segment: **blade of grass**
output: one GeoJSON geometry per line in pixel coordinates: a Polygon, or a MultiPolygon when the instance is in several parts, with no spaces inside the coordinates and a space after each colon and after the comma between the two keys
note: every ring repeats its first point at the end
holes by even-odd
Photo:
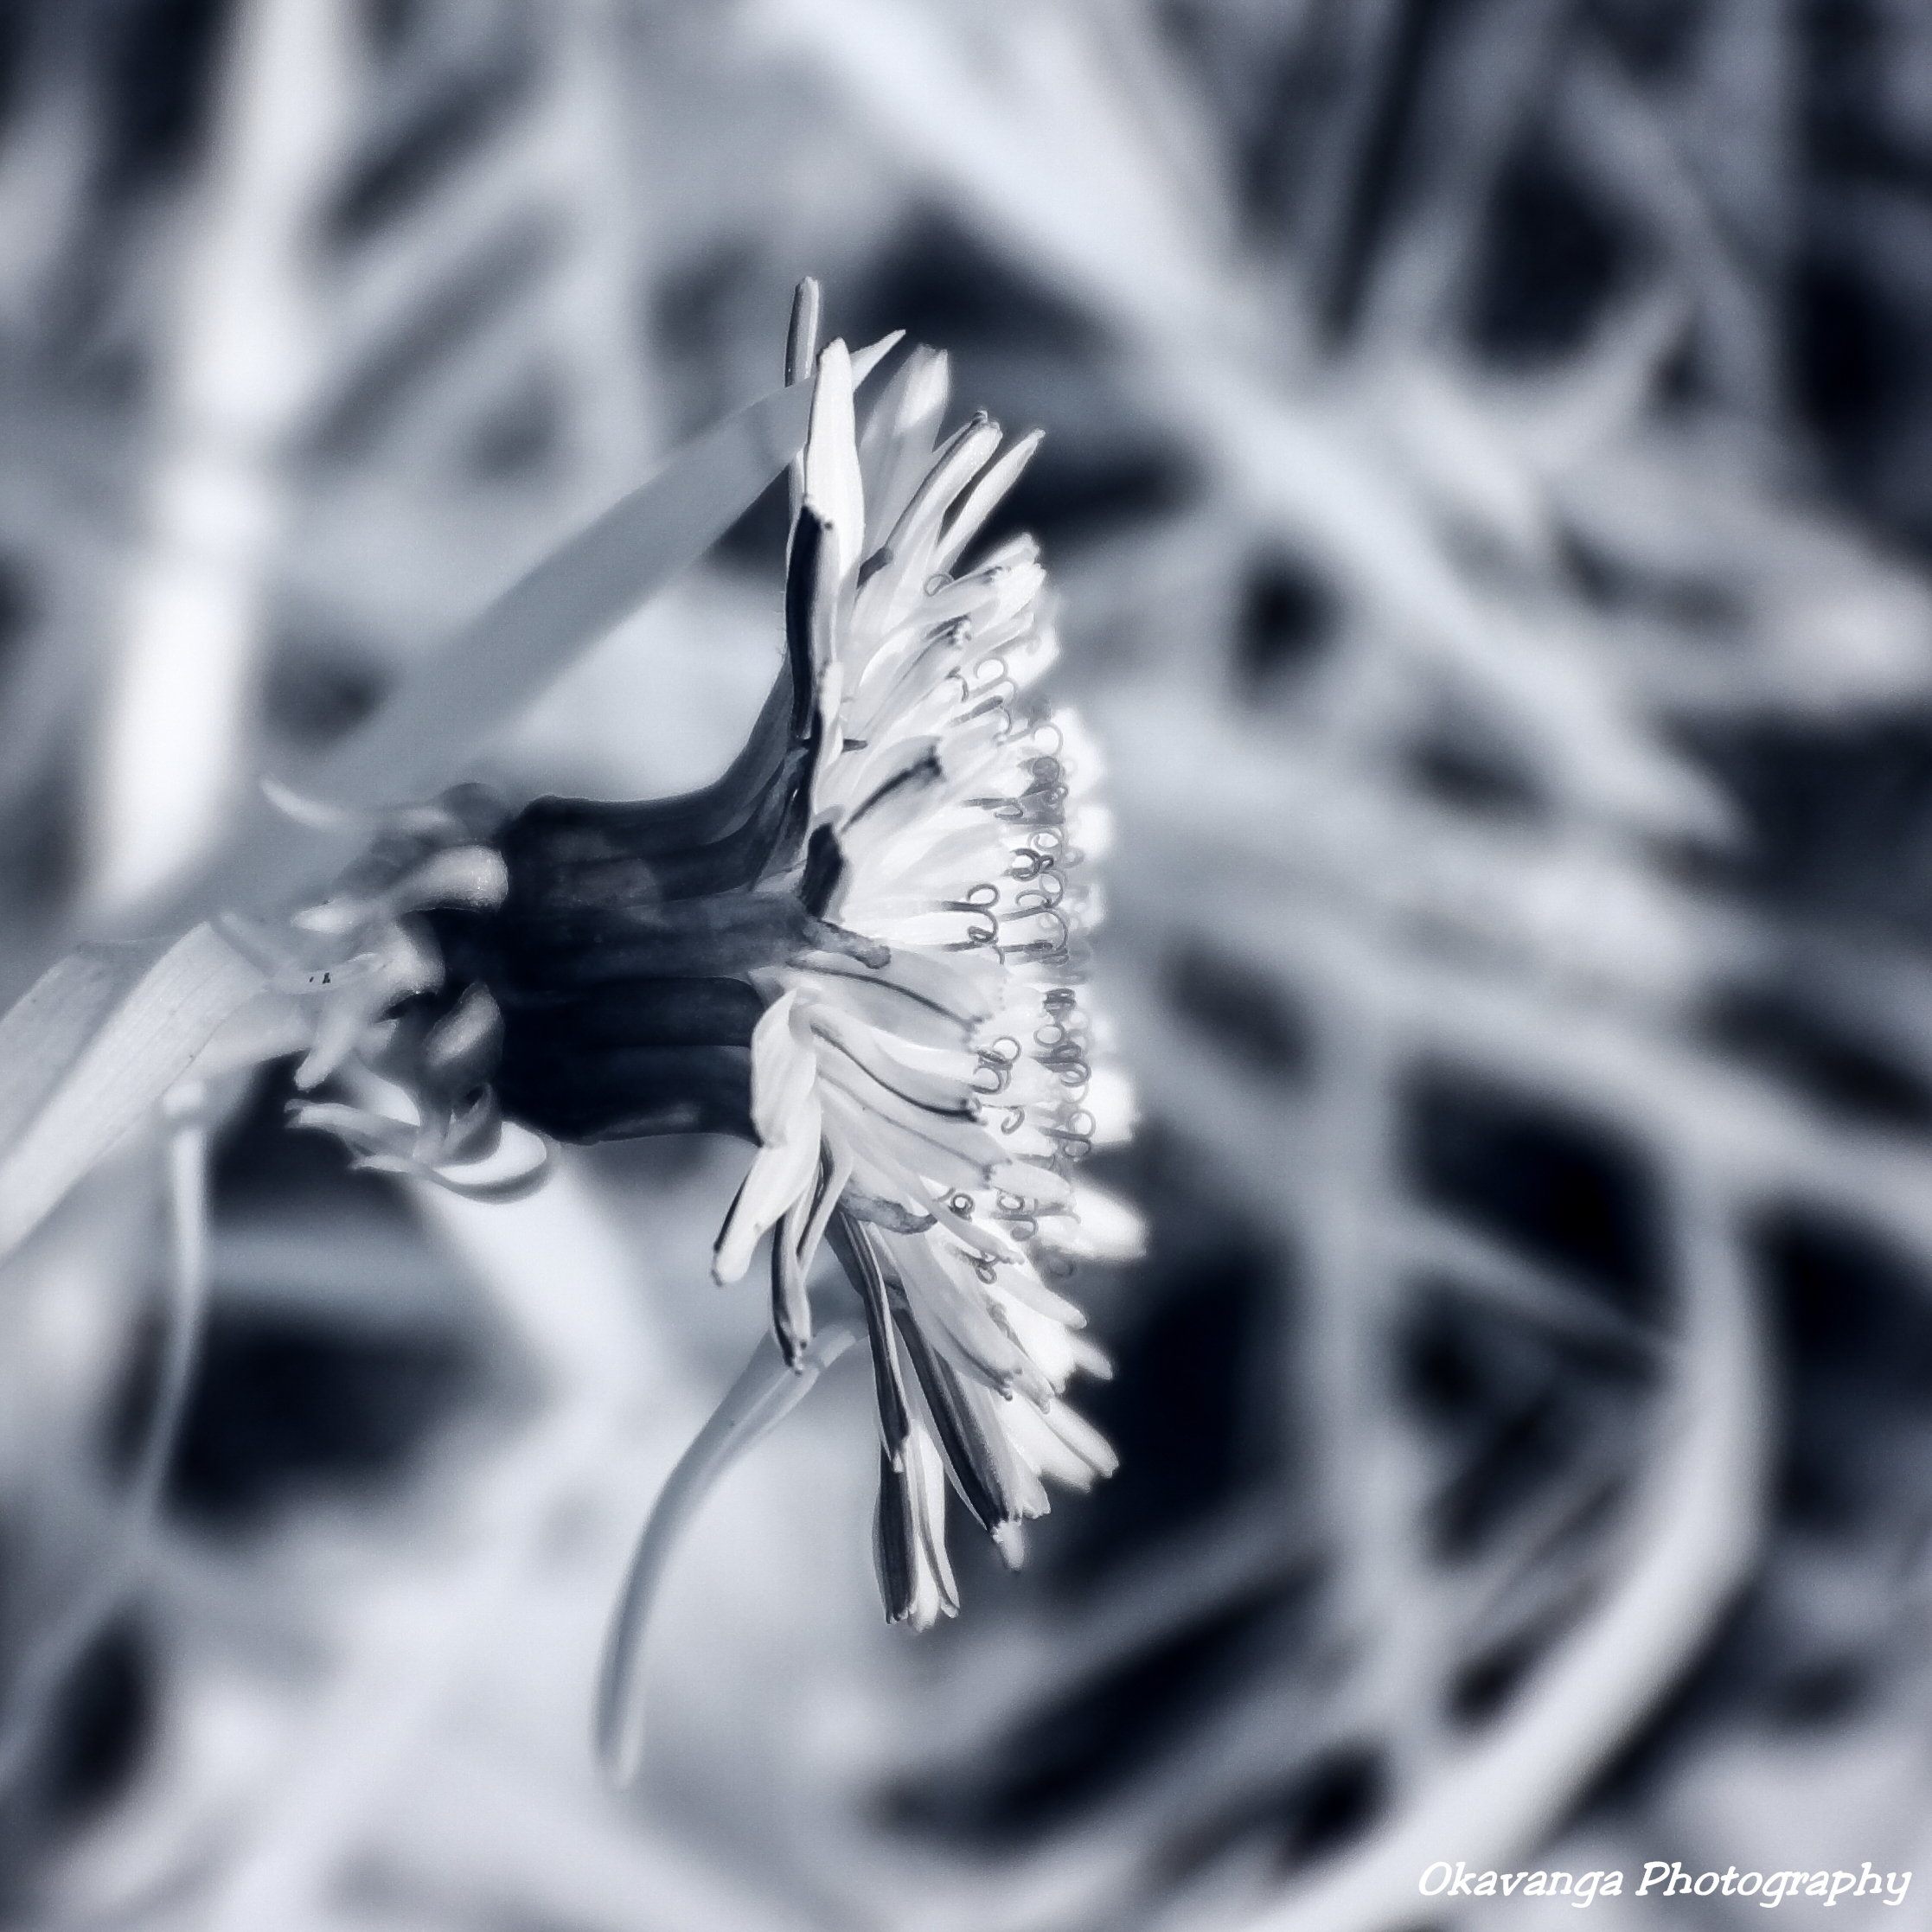
{"type": "Polygon", "coordinates": [[[101,1023],[166,950],[160,943],[95,944],[81,945],[49,967],[0,1021],[0,1150],[10,1147],[47,1100],[101,1023]]]}
{"type": "Polygon", "coordinates": [[[266,974],[207,925],[200,924],[164,950],[130,986],[114,976],[119,949],[86,949],[57,964],[0,1025],[0,1054],[22,1033],[29,1059],[42,1044],[86,1033],[85,1044],[60,1058],[0,1161],[0,1257],[22,1242],[69,1190],[181,1078],[223,1021],[263,989],[266,974]]]}
{"type": "MultiPolygon", "coordinates": [[[[544,559],[464,627],[425,655],[368,724],[308,768],[281,775],[297,794],[332,803],[366,808],[422,799],[452,784],[475,751],[510,722],[588,647],[698,559],[790,460],[803,442],[811,391],[803,386],[771,393],[705,433],[649,480],[544,559]]],[[[343,860],[364,835],[299,826],[262,803],[253,806],[240,835],[206,871],[176,915],[203,916],[221,908],[269,911],[286,903],[343,860]]]]}
{"type": "Polygon", "coordinates": [[[170,1255],[158,1380],[120,1507],[121,1532],[58,1618],[42,1625],[29,1644],[0,1703],[0,1798],[10,1798],[37,1749],[43,1748],[53,1706],[77,1664],[125,1601],[153,1529],[193,1386],[207,1308],[209,1129],[208,1096],[201,1083],[189,1080],[174,1086],[166,1096],[166,1168],[170,1255]]]}

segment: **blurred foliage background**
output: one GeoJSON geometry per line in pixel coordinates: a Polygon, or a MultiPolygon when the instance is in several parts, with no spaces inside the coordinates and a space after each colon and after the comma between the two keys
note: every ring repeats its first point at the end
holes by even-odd
{"type": "MultiPolygon", "coordinates": [[[[1057,1510],[1015,1580],[965,1549],[960,1622],[914,1643],[877,1629],[866,1555],[870,1426],[857,1371],[841,1372],[719,1496],[666,1601],[652,1762],[634,1800],[597,1786],[585,1732],[599,1626],[647,1501],[764,1320],[701,1278],[743,1150],[697,1144],[601,1149],[512,1209],[419,1200],[279,1129],[286,1070],[212,1095],[211,1311],[190,1405],[151,1525],[136,1479],[163,1333],[157,1144],[125,1149],[5,1271],[0,1408],[0,1873],[16,1923],[74,1927],[1143,1929],[1490,1927],[1539,1908],[1419,1898],[1428,1865],[1932,1867],[1926,1715],[1932,1448],[1932,20],[1908,0],[12,0],[0,17],[0,989],[10,1001],[74,935],[130,931],[256,780],[354,728],[409,662],[696,430],[774,385],[791,285],[822,277],[831,329],[861,342],[897,326],[952,352],[958,406],[1050,432],[1008,515],[1041,537],[1062,593],[1060,683],[1109,746],[1119,822],[1099,991],[1142,1092],[1143,1131],[1106,1175],[1152,1217],[1148,1261],[1083,1288],[1119,1373],[1086,1401],[1123,1456],[1113,1482],[1057,1510]]],[[[569,675],[482,771],[513,794],[671,792],[722,767],[777,663],[783,495],[767,495],[697,572],[569,675]]],[[[1657,1903],[1594,1906],[1615,1924],[1730,1923],[1741,1902],[1657,1903]]]]}

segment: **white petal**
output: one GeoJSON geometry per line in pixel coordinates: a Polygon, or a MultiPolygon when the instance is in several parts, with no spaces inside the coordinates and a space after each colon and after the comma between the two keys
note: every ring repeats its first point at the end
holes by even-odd
{"type": "Polygon", "coordinates": [[[793,1138],[759,1148],[717,1239],[713,1266],[713,1278],[722,1285],[742,1278],[758,1240],[815,1185],[818,1171],[820,1108],[815,1097],[808,1095],[797,1122],[799,1130],[793,1138]]]}
{"type": "Polygon", "coordinates": [[[949,393],[948,363],[944,354],[921,346],[910,353],[871,412],[860,445],[867,515],[867,547],[871,551],[884,542],[928,468],[936,435],[949,393]]]}
{"type": "Polygon", "coordinates": [[[980,423],[960,435],[941,462],[929,471],[890,535],[891,559],[860,593],[859,609],[870,623],[890,624],[914,605],[933,572],[933,547],[943,516],[998,445],[1001,432],[990,423],[980,423]]]}
{"type": "Polygon", "coordinates": [[[1146,1231],[1143,1221],[1132,1207],[1088,1181],[1077,1180],[1073,1185],[1071,1229],[1064,1219],[1043,1231],[1048,1242],[1068,1252],[1104,1260],[1129,1260],[1145,1252],[1146,1231]]]}
{"type": "Polygon", "coordinates": [[[803,460],[803,498],[829,527],[836,547],[837,573],[841,580],[857,568],[864,540],[863,490],[854,438],[851,363],[844,342],[835,339],[821,352],[803,460]]]}
{"type": "MultiPolygon", "coordinates": [[[[1110,1366],[1102,1352],[1060,1321],[1029,1305],[1016,1294],[1002,1293],[997,1289],[987,1291],[988,1302],[1056,1391],[1063,1388],[1076,1371],[1085,1367],[1107,1379],[1110,1366]]],[[[1014,1270],[1006,1269],[1001,1275],[1001,1285],[1014,1270]]]]}
{"type": "Polygon", "coordinates": [[[1069,816],[1067,828],[1069,842],[1089,860],[1102,859],[1113,848],[1116,823],[1110,809],[1084,801],[1069,816]]]}
{"type": "Polygon", "coordinates": [[[944,1463],[937,1445],[921,1422],[913,1421],[907,1446],[918,1572],[914,1605],[910,1622],[918,1629],[929,1628],[938,1615],[956,1615],[958,1609],[957,1590],[945,1541],[946,1482],[944,1463]]]}
{"type": "Polygon", "coordinates": [[[1055,1401],[1043,1412],[1026,1404],[1013,1404],[1006,1423],[1008,1439],[1023,1460],[1038,1473],[1082,1492],[1090,1487],[1096,1476],[1112,1475],[1118,1460],[1103,1436],[1063,1401],[1055,1401]]]}
{"type": "Polygon", "coordinates": [[[951,519],[936,553],[935,568],[949,571],[982,528],[988,515],[1014,485],[1040,443],[1044,432],[1035,429],[1016,443],[982,474],[951,519]]]}
{"type": "Polygon", "coordinates": [[[816,1065],[807,1033],[796,1014],[796,991],[786,991],[767,1008],[754,1028],[752,1042],[752,1111],[753,1126],[762,1142],[769,1145],[791,1139],[794,1130],[792,1124],[811,1092],[816,1076],[816,1065]]]}

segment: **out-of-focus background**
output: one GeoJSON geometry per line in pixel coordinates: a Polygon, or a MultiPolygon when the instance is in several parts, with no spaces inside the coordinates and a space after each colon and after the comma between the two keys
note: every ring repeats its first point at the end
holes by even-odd
{"type": "MultiPolygon", "coordinates": [[[[1148,1260],[1081,1286],[1119,1372],[1084,1403],[1121,1450],[1118,1477],[1056,1507],[1016,1578],[961,1531],[963,1616],[917,1641],[881,1628],[868,1574],[868,1392],[848,1363],[726,1485],[679,1558],[651,1650],[652,1742],[640,1791],[615,1798],[592,1774],[586,1716],[602,1621],[649,1498],[760,1331],[763,1295],[707,1285],[708,1247],[745,1150],[676,1142],[598,1150],[525,1205],[483,1210],[349,1176],[332,1144],[280,1131],[287,1069],[211,1092],[213,1303],[158,1516],[139,1508],[168,1281],[159,1141],[140,1137],[89,1182],[0,1280],[0,1907],[19,1925],[477,1932],[1479,1929],[1541,1922],[1545,1902],[1425,1900],[1424,1868],[1912,1867],[1932,1886],[1932,15],[1888,0],[10,0],[0,26],[0,997],[202,858],[253,779],[351,729],[422,651],[699,428],[774,385],[792,283],[822,278],[829,329],[860,342],[897,326],[952,352],[957,406],[1050,434],[1012,505],[1059,582],[1065,696],[1108,746],[1119,824],[1096,989],[1142,1093],[1142,1131],[1104,1175],[1150,1218],[1148,1260]]],[[[479,771],[515,795],[654,796],[710,777],[740,738],[776,666],[783,492],[563,682],[479,771]]],[[[1592,1925],[1736,1924],[1756,1902],[1598,1900],[1592,1925]]]]}

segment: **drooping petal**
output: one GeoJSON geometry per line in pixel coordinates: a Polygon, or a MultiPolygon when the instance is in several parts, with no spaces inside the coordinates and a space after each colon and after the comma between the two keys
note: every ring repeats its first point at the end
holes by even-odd
{"type": "Polygon", "coordinates": [[[809,1206],[802,1196],[787,1209],[772,1239],[771,1258],[773,1334],[788,1366],[797,1369],[810,1342],[813,1323],[804,1271],[800,1257],[803,1226],[809,1217],[809,1206]]]}
{"type": "Polygon", "coordinates": [[[728,1212],[715,1247],[713,1265],[713,1278],[722,1286],[740,1279],[748,1268],[755,1244],[809,1190],[817,1170],[821,1111],[816,1096],[808,1091],[798,1107],[795,1129],[784,1139],[762,1144],[728,1212]]]}
{"type": "Polygon", "coordinates": [[[796,991],[781,995],[759,1019],[752,1040],[752,1118],[761,1144],[720,1233],[713,1257],[713,1276],[721,1285],[742,1277],[758,1240],[809,1193],[819,1171],[822,1124],[816,1060],[797,1020],[796,991]]]}
{"type": "Polygon", "coordinates": [[[956,1588],[944,1540],[945,1478],[938,1451],[922,1424],[913,1424],[903,1467],[896,1468],[882,1457],[874,1543],[879,1583],[888,1620],[924,1632],[943,1615],[954,1616],[959,1609],[956,1588]]]}

